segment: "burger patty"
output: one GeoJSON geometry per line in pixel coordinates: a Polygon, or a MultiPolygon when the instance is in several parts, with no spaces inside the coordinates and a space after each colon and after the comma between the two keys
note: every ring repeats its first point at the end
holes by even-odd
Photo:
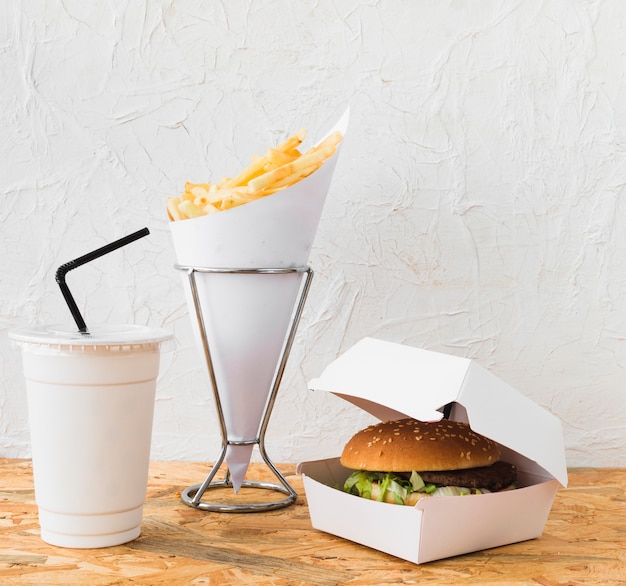
{"type": "Polygon", "coordinates": [[[506,462],[498,461],[492,465],[462,470],[438,471],[432,471],[418,472],[424,482],[444,486],[458,486],[470,488],[486,488],[493,491],[500,490],[507,487],[517,480],[517,471],[515,466],[506,462]]]}

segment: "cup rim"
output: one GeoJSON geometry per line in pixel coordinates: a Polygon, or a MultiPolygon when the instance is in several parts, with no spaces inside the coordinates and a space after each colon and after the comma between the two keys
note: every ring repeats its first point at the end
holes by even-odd
{"type": "Polygon", "coordinates": [[[50,346],[92,347],[97,346],[135,346],[159,344],[172,339],[174,334],[164,329],[130,324],[121,324],[99,325],[89,329],[89,333],[82,333],[65,325],[53,324],[51,325],[33,325],[11,330],[8,334],[11,339],[19,344],[50,346]]]}

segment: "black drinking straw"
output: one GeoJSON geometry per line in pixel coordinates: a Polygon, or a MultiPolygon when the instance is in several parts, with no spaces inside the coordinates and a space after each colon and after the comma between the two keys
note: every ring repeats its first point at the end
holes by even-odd
{"type": "Polygon", "coordinates": [[[149,234],[147,227],[140,230],[115,241],[60,266],[56,272],[56,281],[59,285],[62,293],[75,321],[80,333],[87,334],[89,333],[85,322],[65,281],[65,276],[69,271],[122,247],[149,234]]]}

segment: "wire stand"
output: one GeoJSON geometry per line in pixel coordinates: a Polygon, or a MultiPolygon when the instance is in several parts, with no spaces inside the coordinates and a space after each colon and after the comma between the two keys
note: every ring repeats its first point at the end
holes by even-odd
{"type": "Polygon", "coordinates": [[[215,512],[258,512],[278,509],[293,504],[297,497],[297,493],[271,461],[265,449],[265,435],[278,390],[312,280],[313,272],[310,267],[239,269],[235,268],[210,268],[175,265],[176,269],[187,273],[191,290],[196,317],[199,325],[203,349],[213,390],[220,426],[222,441],[221,451],[209,474],[201,484],[193,485],[182,492],[181,498],[184,503],[193,508],[215,512]],[[211,352],[208,341],[206,326],[201,309],[196,280],[197,273],[224,274],[275,274],[300,273],[302,277],[298,299],[289,326],[260,426],[258,436],[248,440],[231,440],[228,436],[223,409],[219,395],[211,352]],[[280,483],[246,480],[242,482],[241,487],[276,491],[288,496],[279,500],[239,504],[228,504],[211,502],[201,500],[207,490],[218,488],[233,488],[231,478],[229,469],[222,480],[213,480],[223,462],[229,445],[257,445],[262,459],[280,483]]]}

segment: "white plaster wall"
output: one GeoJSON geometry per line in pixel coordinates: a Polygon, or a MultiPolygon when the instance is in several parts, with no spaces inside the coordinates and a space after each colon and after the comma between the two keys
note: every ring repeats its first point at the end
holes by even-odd
{"type": "Polygon", "coordinates": [[[164,198],[180,192],[185,181],[203,181],[234,173],[256,153],[304,125],[314,137],[350,104],[351,123],[310,261],[316,273],[268,433],[268,453],[277,462],[336,455],[343,440],[369,419],[333,396],[310,394],[305,384],[336,356],[366,334],[472,358],[562,419],[569,465],[626,466],[626,103],[625,52],[626,4],[620,0],[428,1],[354,0],[203,2],[191,0],[163,1],[3,0],[0,11],[0,456],[29,456],[28,420],[19,355],[6,338],[9,329],[30,323],[72,322],[53,277],[58,265],[145,225],[152,231],[148,237],[67,277],[88,322],[132,322],[168,328],[176,334],[177,349],[165,359],[156,405],[152,454],[155,459],[211,460],[216,457],[219,440],[212,400],[191,333],[164,212],[164,198]]]}

